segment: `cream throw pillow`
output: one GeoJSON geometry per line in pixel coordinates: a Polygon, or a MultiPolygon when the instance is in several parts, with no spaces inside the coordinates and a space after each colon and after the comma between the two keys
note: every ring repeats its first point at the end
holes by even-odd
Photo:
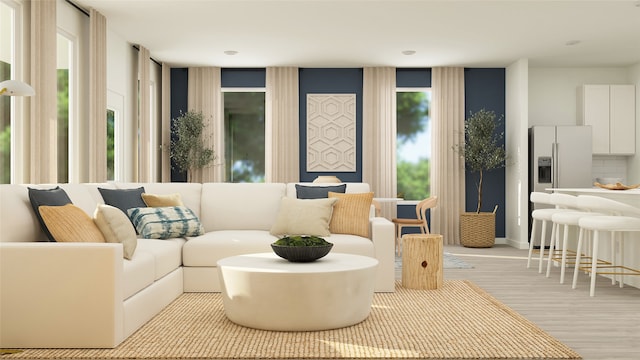
{"type": "Polygon", "coordinates": [[[78,207],[72,204],[68,204],[63,206],[39,206],[39,212],[47,228],[56,242],[100,242],[104,243],[105,239],[100,230],[94,223],[91,217],[78,207]]]}
{"type": "Polygon", "coordinates": [[[142,193],[141,196],[143,200],[148,207],[163,207],[184,206],[179,193],[177,193],[166,195],[159,195],[146,193],[142,193]]]}
{"type": "Polygon", "coordinates": [[[340,193],[330,192],[328,194],[329,198],[337,198],[338,200],[334,207],[333,214],[330,224],[330,229],[331,233],[340,234],[350,234],[357,235],[369,238],[369,219],[370,209],[373,198],[373,192],[365,193],[348,193],[344,194],[340,193]]]}
{"type": "Polygon", "coordinates": [[[95,223],[102,233],[106,241],[110,243],[122,243],[123,245],[124,258],[131,260],[137,246],[137,239],[136,232],[129,218],[118,208],[108,205],[99,204],[94,213],[94,221],[95,223]]]}
{"type": "Polygon", "coordinates": [[[296,235],[305,235],[326,236],[330,236],[329,225],[332,216],[333,206],[337,199],[299,199],[287,197],[283,197],[281,201],[279,212],[270,232],[273,236],[296,235]]]}

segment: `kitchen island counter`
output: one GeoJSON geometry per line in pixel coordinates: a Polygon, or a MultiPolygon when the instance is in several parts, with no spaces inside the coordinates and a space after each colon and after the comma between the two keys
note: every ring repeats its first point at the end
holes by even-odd
{"type": "Polygon", "coordinates": [[[595,187],[593,188],[550,188],[545,190],[561,193],[566,193],[574,195],[585,195],[600,196],[608,198],[635,206],[640,207],[640,189],[618,190],[611,190],[595,187]]]}

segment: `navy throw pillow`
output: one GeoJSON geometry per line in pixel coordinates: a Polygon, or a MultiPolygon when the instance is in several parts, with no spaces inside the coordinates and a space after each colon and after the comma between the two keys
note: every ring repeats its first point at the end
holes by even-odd
{"type": "Polygon", "coordinates": [[[307,186],[295,184],[297,199],[313,199],[328,198],[328,193],[331,192],[341,193],[345,193],[346,189],[346,184],[337,185],[333,186],[307,186]]]}
{"type": "Polygon", "coordinates": [[[41,216],[39,209],[40,206],[61,206],[72,203],[65,191],[58,186],[52,189],[40,189],[28,188],[28,193],[31,204],[42,229],[51,243],[56,241],[50,232],[41,216]]]}
{"type": "Polygon", "coordinates": [[[127,210],[131,208],[148,207],[142,198],[142,195],[145,191],[144,186],[139,188],[131,189],[111,189],[97,188],[101,194],[106,205],[114,206],[124,212],[128,216],[127,210]]]}

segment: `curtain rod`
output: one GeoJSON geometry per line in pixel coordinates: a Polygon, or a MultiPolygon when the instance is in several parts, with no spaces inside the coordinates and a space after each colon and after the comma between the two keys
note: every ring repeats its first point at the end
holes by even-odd
{"type": "MultiPolygon", "coordinates": [[[[65,0],[66,2],[74,7],[78,10],[80,11],[87,16],[90,16],[90,13],[78,5],[76,4],[71,0],[65,0]]],[[[160,66],[162,66],[162,64],[153,58],[151,57],[149,58],[155,63],[160,66]]],[[[139,47],[137,45],[133,45],[134,48],[139,51],[139,47]]]]}
{"type": "MultiPolygon", "coordinates": [[[[162,64],[153,58],[151,57],[149,58],[155,63],[160,66],[162,66],[162,64]]],[[[138,51],[140,50],[138,45],[132,45],[134,49],[138,50],[138,51]]]]}
{"type": "Polygon", "coordinates": [[[86,16],[90,16],[89,12],[84,9],[78,5],[76,4],[71,0],[65,0],[66,2],[74,7],[78,10],[85,14],[86,16]]]}

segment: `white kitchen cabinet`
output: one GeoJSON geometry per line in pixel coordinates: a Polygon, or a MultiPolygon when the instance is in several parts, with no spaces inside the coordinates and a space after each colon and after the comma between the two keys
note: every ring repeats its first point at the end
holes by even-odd
{"type": "Polygon", "coordinates": [[[584,85],[578,88],[578,101],[577,112],[579,125],[592,125],[593,141],[593,154],[604,155],[630,155],[635,153],[635,85],[584,85]]]}

